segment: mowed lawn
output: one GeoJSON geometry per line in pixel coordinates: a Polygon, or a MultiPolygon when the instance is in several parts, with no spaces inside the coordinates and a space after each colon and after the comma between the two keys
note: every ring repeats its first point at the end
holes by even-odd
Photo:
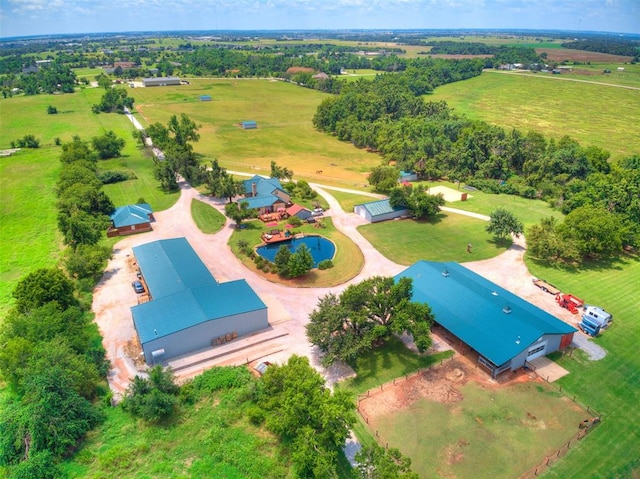
{"type": "Polygon", "coordinates": [[[640,387],[640,355],[637,350],[640,339],[640,257],[628,257],[608,264],[603,262],[574,272],[539,265],[530,261],[526,262],[533,275],[547,279],[563,290],[582,298],[589,304],[599,305],[613,314],[614,322],[594,342],[603,347],[608,355],[600,361],[588,361],[581,355],[565,356],[558,362],[571,373],[558,381],[570,395],[577,395],[579,400],[600,412],[604,416],[601,424],[560,462],[556,463],[546,476],[555,478],[578,477],[637,477],[640,470],[640,387]]]}
{"type": "Polygon", "coordinates": [[[435,220],[431,221],[409,219],[376,223],[361,226],[357,229],[371,244],[387,258],[399,264],[408,265],[420,260],[445,261],[453,261],[460,262],[481,260],[493,257],[505,251],[511,243],[497,244],[491,235],[485,231],[488,222],[459,214],[441,212],[435,220]],[[472,253],[467,253],[467,244],[472,244],[472,253]]]}
{"type": "Polygon", "coordinates": [[[366,175],[370,169],[380,163],[380,157],[316,130],[311,123],[318,104],[329,95],[280,81],[256,79],[238,80],[189,79],[191,84],[172,87],[136,89],[130,91],[136,100],[136,107],[143,118],[143,123],[166,123],[171,115],[186,114],[199,125],[200,141],[194,145],[195,151],[203,156],[203,161],[209,162],[215,157],[225,168],[269,175],[271,160],[292,169],[296,178],[348,187],[367,187],[366,175]],[[242,130],[240,123],[246,120],[256,120],[258,129],[242,130]],[[199,97],[204,94],[211,95],[212,101],[200,102],[199,97]]]}
{"type": "MultiPolygon", "coordinates": [[[[545,456],[554,453],[578,432],[578,424],[589,415],[565,397],[561,397],[550,385],[535,383],[518,383],[490,390],[473,381],[457,387],[463,398],[459,401],[445,403],[423,398],[416,401],[405,408],[370,421],[371,427],[379,430],[381,440],[398,449],[412,460],[412,470],[418,473],[421,478],[448,477],[497,479],[513,479],[539,464],[545,456]]],[[[586,475],[582,477],[604,477],[586,475]]]]}
{"type": "Polygon", "coordinates": [[[640,129],[634,126],[640,124],[640,90],[631,90],[623,88],[562,80],[560,75],[549,77],[486,72],[478,77],[440,87],[426,99],[435,101],[444,100],[458,111],[472,118],[480,119],[507,129],[516,128],[526,134],[530,130],[538,131],[546,136],[558,139],[567,134],[585,146],[594,145],[609,151],[614,159],[637,154],[640,143],[640,129]]]}

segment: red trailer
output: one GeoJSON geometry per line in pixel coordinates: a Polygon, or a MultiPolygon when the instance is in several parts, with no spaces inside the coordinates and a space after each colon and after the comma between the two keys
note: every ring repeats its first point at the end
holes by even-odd
{"type": "Polygon", "coordinates": [[[559,306],[569,310],[573,314],[578,314],[578,309],[584,307],[584,301],[570,294],[564,294],[558,293],[556,296],[556,301],[559,306]]]}

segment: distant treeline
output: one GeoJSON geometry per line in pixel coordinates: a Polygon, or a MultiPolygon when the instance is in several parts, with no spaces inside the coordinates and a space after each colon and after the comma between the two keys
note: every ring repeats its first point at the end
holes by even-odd
{"type": "Polygon", "coordinates": [[[540,57],[533,48],[529,47],[509,46],[504,45],[500,46],[493,46],[478,42],[463,42],[443,41],[441,42],[432,42],[428,43],[433,46],[429,54],[476,55],[493,55],[493,58],[486,62],[487,67],[495,66],[508,63],[521,63],[525,64],[538,63],[542,62],[540,57]]]}
{"type": "Polygon", "coordinates": [[[628,41],[622,40],[618,41],[591,39],[589,40],[582,40],[562,43],[562,47],[572,49],[611,54],[618,55],[635,57],[637,61],[640,51],[640,42],[636,41],[628,41]]]}
{"type": "Polygon", "coordinates": [[[609,162],[609,153],[595,146],[585,147],[566,136],[557,141],[532,131],[525,133],[515,129],[508,131],[481,121],[474,121],[456,113],[443,102],[425,102],[413,85],[409,70],[403,74],[379,75],[372,81],[361,81],[345,84],[340,94],[325,99],[319,106],[313,120],[315,126],[357,146],[381,153],[384,166],[393,160],[399,169],[417,172],[420,178],[435,179],[444,177],[461,181],[488,192],[514,194],[530,198],[543,198],[566,213],[588,204],[593,204],[616,216],[624,226],[622,231],[624,244],[637,244],[640,237],[640,157],[633,157],[613,167],[609,162]]]}

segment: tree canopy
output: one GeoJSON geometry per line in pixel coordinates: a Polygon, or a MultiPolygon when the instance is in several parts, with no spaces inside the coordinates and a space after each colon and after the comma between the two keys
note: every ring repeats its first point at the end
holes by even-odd
{"type": "Polygon", "coordinates": [[[524,225],[510,212],[503,208],[498,208],[491,213],[489,224],[485,227],[486,231],[494,235],[494,237],[500,241],[504,241],[511,235],[518,237],[524,232],[524,225]]]}
{"type": "Polygon", "coordinates": [[[402,278],[396,282],[392,277],[383,277],[377,276],[348,287],[340,296],[330,293],[320,298],[316,309],[311,313],[307,333],[310,342],[319,347],[323,354],[322,363],[327,366],[337,361],[351,361],[393,334],[400,334],[406,331],[413,335],[414,342],[420,351],[425,351],[431,344],[430,328],[434,318],[428,305],[412,301],[412,279],[402,278]]]}
{"type": "Polygon", "coordinates": [[[290,447],[297,476],[303,478],[336,478],[338,450],[343,446],[351,427],[355,422],[354,403],[348,392],[339,390],[332,393],[325,385],[325,381],[310,365],[307,358],[294,355],[284,365],[271,365],[263,375],[259,390],[257,402],[266,413],[266,427],[279,436],[290,447]]]}

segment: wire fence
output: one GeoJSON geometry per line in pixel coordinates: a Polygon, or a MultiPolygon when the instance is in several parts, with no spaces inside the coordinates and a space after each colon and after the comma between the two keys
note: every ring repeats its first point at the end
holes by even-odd
{"type": "MultiPolygon", "coordinates": [[[[542,459],[539,464],[522,474],[519,479],[527,479],[534,478],[542,474],[554,463],[567,454],[572,448],[577,447],[580,441],[598,424],[603,420],[602,415],[590,407],[579,402],[576,395],[569,395],[564,391],[562,385],[558,386],[549,381],[549,376],[545,377],[536,372],[535,367],[529,366],[531,372],[537,377],[543,380],[556,389],[567,398],[587,411],[590,417],[580,423],[578,432],[574,435],[561,447],[550,454],[545,455],[542,459]]],[[[444,367],[447,363],[456,357],[452,357],[444,359],[433,365],[419,370],[372,388],[357,396],[357,411],[367,425],[372,426],[369,418],[360,406],[361,402],[367,400],[371,399],[382,392],[419,376],[429,369],[444,367]]],[[[372,430],[378,443],[388,449],[389,443],[383,438],[378,429],[372,430]]]]}

